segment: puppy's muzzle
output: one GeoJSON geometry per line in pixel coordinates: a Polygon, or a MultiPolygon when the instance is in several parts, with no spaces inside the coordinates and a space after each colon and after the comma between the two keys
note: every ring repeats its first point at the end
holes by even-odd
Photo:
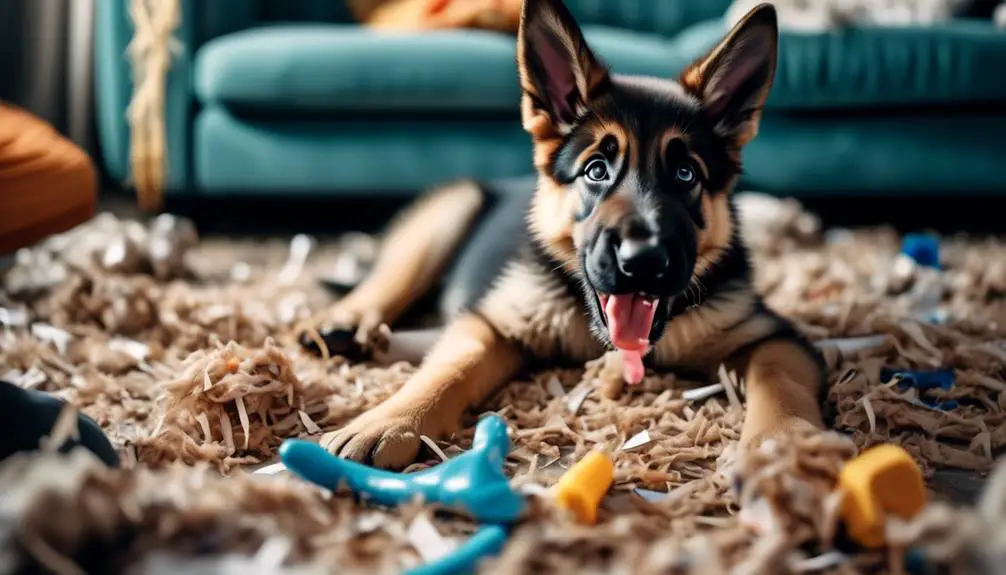
{"type": "Polygon", "coordinates": [[[643,276],[650,276],[658,278],[664,276],[669,265],[669,257],[666,250],[658,241],[656,237],[651,237],[644,239],[628,238],[621,241],[616,251],[616,256],[618,269],[628,277],[643,276]]]}

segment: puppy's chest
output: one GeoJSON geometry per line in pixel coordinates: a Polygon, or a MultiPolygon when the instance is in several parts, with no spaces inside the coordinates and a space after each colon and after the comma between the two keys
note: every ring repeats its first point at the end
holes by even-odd
{"type": "MultiPolygon", "coordinates": [[[[526,353],[539,359],[561,359],[574,362],[584,362],[601,357],[607,350],[591,331],[591,326],[582,302],[569,284],[535,261],[515,260],[508,264],[478,306],[478,310],[494,327],[526,353]]],[[[738,348],[768,332],[774,326],[755,312],[757,296],[748,290],[742,289],[720,297],[712,304],[691,309],[669,322],[661,338],[655,345],[647,361],[657,370],[683,369],[702,371],[714,370],[738,348]]]]}
{"type": "Polygon", "coordinates": [[[577,294],[572,291],[568,283],[557,277],[536,260],[520,259],[509,263],[478,306],[478,310],[497,330],[527,353],[540,359],[559,358],[574,361],[587,361],[598,357],[604,353],[604,348],[591,333],[589,323],[577,294]]]}
{"type": "Polygon", "coordinates": [[[656,369],[682,367],[699,370],[714,371],[740,349],[750,343],[766,336],[779,328],[778,321],[774,316],[759,312],[759,297],[745,286],[734,290],[726,291],[715,298],[672,319],[651,353],[651,363],[656,369]]]}

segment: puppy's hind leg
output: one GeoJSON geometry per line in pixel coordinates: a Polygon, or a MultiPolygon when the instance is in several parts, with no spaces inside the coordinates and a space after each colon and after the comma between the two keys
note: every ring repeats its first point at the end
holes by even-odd
{"type": "Polygon", "coordinates": [[[317,336],[311,328],[320,327],[327,333],[323,342],[329,354],[360,355],[379,324],[392,324],[415,302],[430,290],[466,236],[486,199],[482,191],[475,183],[463,182],[436,189],[424,196],[395,219],[385,237],[373,268],[364,280],[330,308],[310,320],[306,331],[301,334],[301,341],[308,349],[317,346],[317,336]]]}
{"type": "MultiPolygon", "coordinates": [[[[487,207],[452,264],[453,268],[447,276],[441,302],[441,315],[449,321],[472,309],[491,287],[508,261],[512,259],[523,243],[519,240],[527,234],[525,218],[536,184],[535,177],[519,177],[489,182],[480,190],[493,199],[491,206],[487,207]]],[[[397,331],[389,338],[387,350],[375,352],[373,359],[383,365],[399,361],[419,363],[442,333],[444,329],[427,329],[414,331],[397,331]]]]}

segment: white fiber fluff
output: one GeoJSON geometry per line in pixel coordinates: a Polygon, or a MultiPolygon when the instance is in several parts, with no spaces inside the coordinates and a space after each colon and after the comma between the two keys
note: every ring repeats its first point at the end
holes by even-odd
{"type": "MultiPolygon", "coordinates": [[[[929,25],[950,19],[969,6],[973,0],[769,0],[777,9],[780,28],[784,30],[812,32],[839,28],[852,24],[866,24],[888,26],[929,25]]],[[[766,0],[735,0],[727,12],[726,16],[729,26],[735,25],[752,9],[766,0]]],[[[997,14],[1000,20],[1006,18],[1001,5],[997,14]]]]}

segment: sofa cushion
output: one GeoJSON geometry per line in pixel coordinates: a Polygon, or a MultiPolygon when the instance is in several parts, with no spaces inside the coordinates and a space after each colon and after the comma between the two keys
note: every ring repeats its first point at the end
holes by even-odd
{"type": "Polygon", "coordinates": [[[460,178],[493,179],[524,175],[532,172],[530,140],[517,121],[414,120],[389,122],[307,120],[303,121],[250,119],[236,117],[226,109],[211,107],[196,115],[193,133],[193,167],[195,184],[200,190],[213,194],[291,192],[308,194],[345,193],[399,195],[460,178]]]}
{"type": "MultiPolygon", "coordinates": [[[[1006,154],[1006,141],[988,136],[1006,131],[1006,114],[928,113],[903,117],[897,114],[848,114],[841,117],[777,113],[766,114],[757,137],[745,149],[742,188],[796,196],[874,197],[880,195],[923,195],[994,196],[1002,194],[1002,159],[1006,154]]],[[[911,209],[909,200],[905,209],[911,209]]]]}
{"type": "MultiPolygon", "coordinates": [[[[195,92],[203,104],[239,105],[269,111],[303,110],[326,111],[371,109],[503,111],[517,113],[519,94],[515,64],[515,38],[492,32],[465,30],[419,33],[384,34],[351,25],[275,25],[236,32],[210,41],[198,51],[195,64],[195,92]]],[[[670,54],[669,41],[659,36],[597,26],[584,28],[589,42],[617,71],[641,74],[666,74],[680,65],[670,54]]]]}
{"type": "MultiPolygon", "coordinates": [[[[1006,34],[987,21],[956,20],[930,27],[855,27],[823,33],[804,33],[784,32],[780,37],[779,64],[773,90],[766,104],[769,109],[815,109],[872,107],[1003,102],[1006,98],[1006,44],[1006,34]]],[[[717,43],[727,29],[720,19],[694,25],[675,39],[673,50],[685,61],[698,57],[717,43]]]]}
{"type": "MultiPolygon", "coordinates": [[[[212,196],[230,193],[271,195],[281,191],[308,194],[391,194],[397,196],[459,178],[486,180],[524,175],[532,171],[530,140],[516,121],[453,121],[415,120],[396,122],[263,121],[237,118],[224,109],[210,108],[197,114],[193,131],[193,165],[196,188],[212,196]]],[[[758,137],[745,150],[745,171],[740,188],[800,197],[861,195],[918,194],[1002,195],[1002,159],[1006,154],[1006,140],[986,137],[1006,131],[1006,115],[921,115],[909,118],[852,115],[838,123],[832,118],[806,118],[801,115],[771,114],[765,117],[758,137]]]]}

